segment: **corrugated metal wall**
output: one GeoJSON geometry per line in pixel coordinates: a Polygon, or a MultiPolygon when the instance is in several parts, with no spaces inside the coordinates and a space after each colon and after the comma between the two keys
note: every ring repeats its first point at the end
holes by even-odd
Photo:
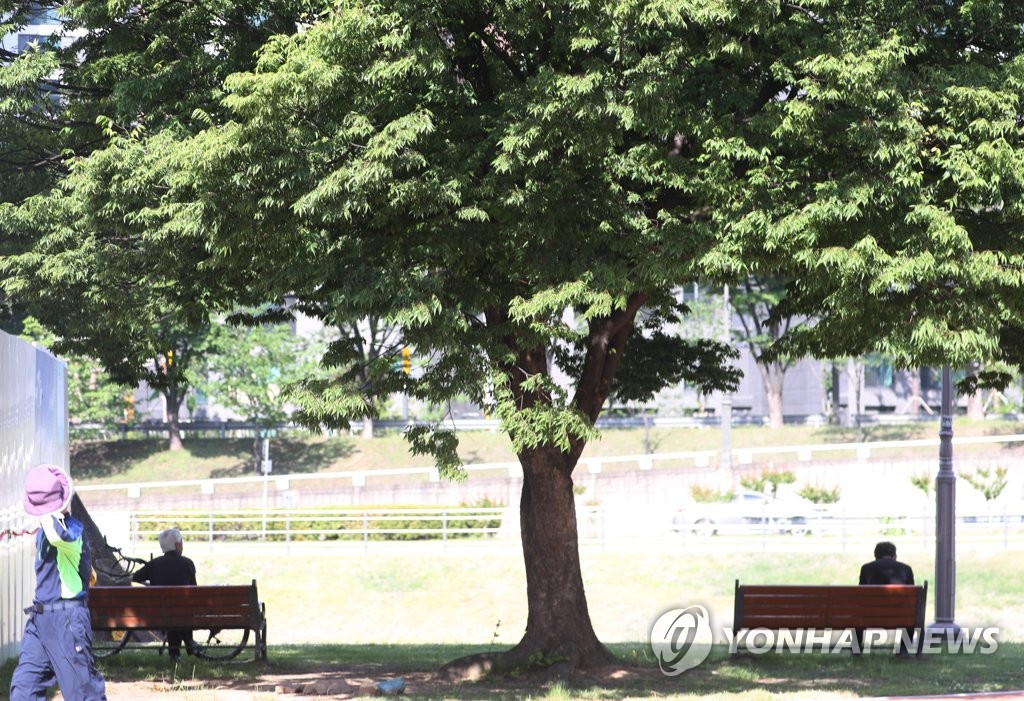
{"type": "Polygon", "coordinates": [[[0,331],[0,663],[18,655],[25,619],[22,609],[31,602],[34,583],[32,564],[34,537],[25,532],[35,530],[36,524],[24,514],[21,504],[23,477],[33,465],[44,462],[60,465],[67,469],[69,455],[65,364],[48,352],[0,331]]]}

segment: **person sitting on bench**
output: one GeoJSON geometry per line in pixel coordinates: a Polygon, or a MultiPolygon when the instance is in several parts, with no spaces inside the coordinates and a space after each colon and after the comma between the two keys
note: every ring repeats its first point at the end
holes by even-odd
{"type": "MultiPolygon", "coordinates": [[[[884,541],[876,544],[874,551],[874,560],[863,565],[860,570],[859,585],[884,585],[895,584],[914,585],[913,569],[909,565],[896,560],[896,547],[892,542],[884,541]]],[[[900,645],[900,655],[909,654],[906,642],[913,634],[913,629],[906,628],[907,636],[902,639],[900,645]]],[[[858,650],[862,649],[863,639],[863,629],[856,629],[858,650]]]]}
{"type": "MultiPolygon", "coordinates": [[[[137,583],[156,585],[197,585],[195,565],[192,560],[183,556],[183,539],[180,531],[176,528],[169,528],[160,533],[158,539],[163,555],[153,559],[133,574],[132,580],[137,583]]],[[[188,654],[194,654],[197,647],[191,630],[168,630],[167,635],[168,652],[172,660],[180,660],[180,651],[183,641],[188,654]]]]}

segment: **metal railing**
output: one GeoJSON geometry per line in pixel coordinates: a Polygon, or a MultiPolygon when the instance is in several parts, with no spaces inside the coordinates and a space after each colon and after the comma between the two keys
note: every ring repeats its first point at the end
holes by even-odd
{"type": "MultiPolygon", "coordinates": [[[[342,551],[357,545],[361,549],[401,546],[412,548],[469,544],[491,547],[520,546],[518,510],[507,508],[352,509],[197,512],[191,511],[138,511],[126,514],[129,549],[137,552],[154,543],[160,531],[172,525],[181,529],[190,547],[205,543],[211,547],[232,544],[335,547],[342,551]]],[[[680,542],[686,550],[722,549],[740,552],[820,550],[824,552],[860,549],[881,539],[899,541],[901,548],[929,552],[934,546],[934,514],[924,509],[920,514],[885,517],[853,515],[842,509],[808,519],[799,529],[786,531],[770,520],[740,528],[724,529],[716,535],[685,526],[673,531],[671,513],[581,505],[577,512],[581,544],[609,548],[627,545],[632,549],[675,547],[680,542]]],[[[984,515],[961,517],[957,524],[959,542],[966,547],[1003,550],[1024,548],[1024,512],[1007,507],[984,515]]]]}
{"type": "Polygon", "coordinates": [[[468,508],[453,507],[434,509],[401,508],[297,510],[253,510],[199,513],[195,512],[139,511],[128,514],[130,539],[134,548],[141,542],[153,542],[158,534],[171,524],[180,529],[188,540],[195,542],[235,541],[240,542],[262,541],[283,542],[367,542],[373,540],[446,540],[464,538],[492,538],[501,532],[507,509],[494,507],[468,508]]]}

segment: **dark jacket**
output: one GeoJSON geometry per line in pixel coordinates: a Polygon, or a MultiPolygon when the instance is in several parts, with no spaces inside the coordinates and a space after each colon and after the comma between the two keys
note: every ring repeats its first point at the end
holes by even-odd
{"type": "Polygon", "coordinates": [[[150,561],[132,575],[132,582],[156,585],[196,585],[196,570],[193,562],[175,551],[171,551],[150,561]]]}
{"type": "Polygon", "coordinates": [[[859,584],[864,585],[899,584],[914,584],[914,578],[912,568],[908,565],[892,558],[884,557],[862,565],[859,584]]]}

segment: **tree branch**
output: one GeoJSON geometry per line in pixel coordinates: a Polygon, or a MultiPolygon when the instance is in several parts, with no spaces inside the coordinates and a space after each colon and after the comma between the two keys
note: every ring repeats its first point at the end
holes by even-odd
{"type": "Polygon", "coordinates": [[[625,308],[614,312],[608,317],[593,320],[590,325],[588,349],[574,403],[592,422],[596,421],[610,393],[613,380],[620,365],[626,342],[631,331],[637,313],[648,297],[645,293],[635,292],[630,297],[625,308]]]}

